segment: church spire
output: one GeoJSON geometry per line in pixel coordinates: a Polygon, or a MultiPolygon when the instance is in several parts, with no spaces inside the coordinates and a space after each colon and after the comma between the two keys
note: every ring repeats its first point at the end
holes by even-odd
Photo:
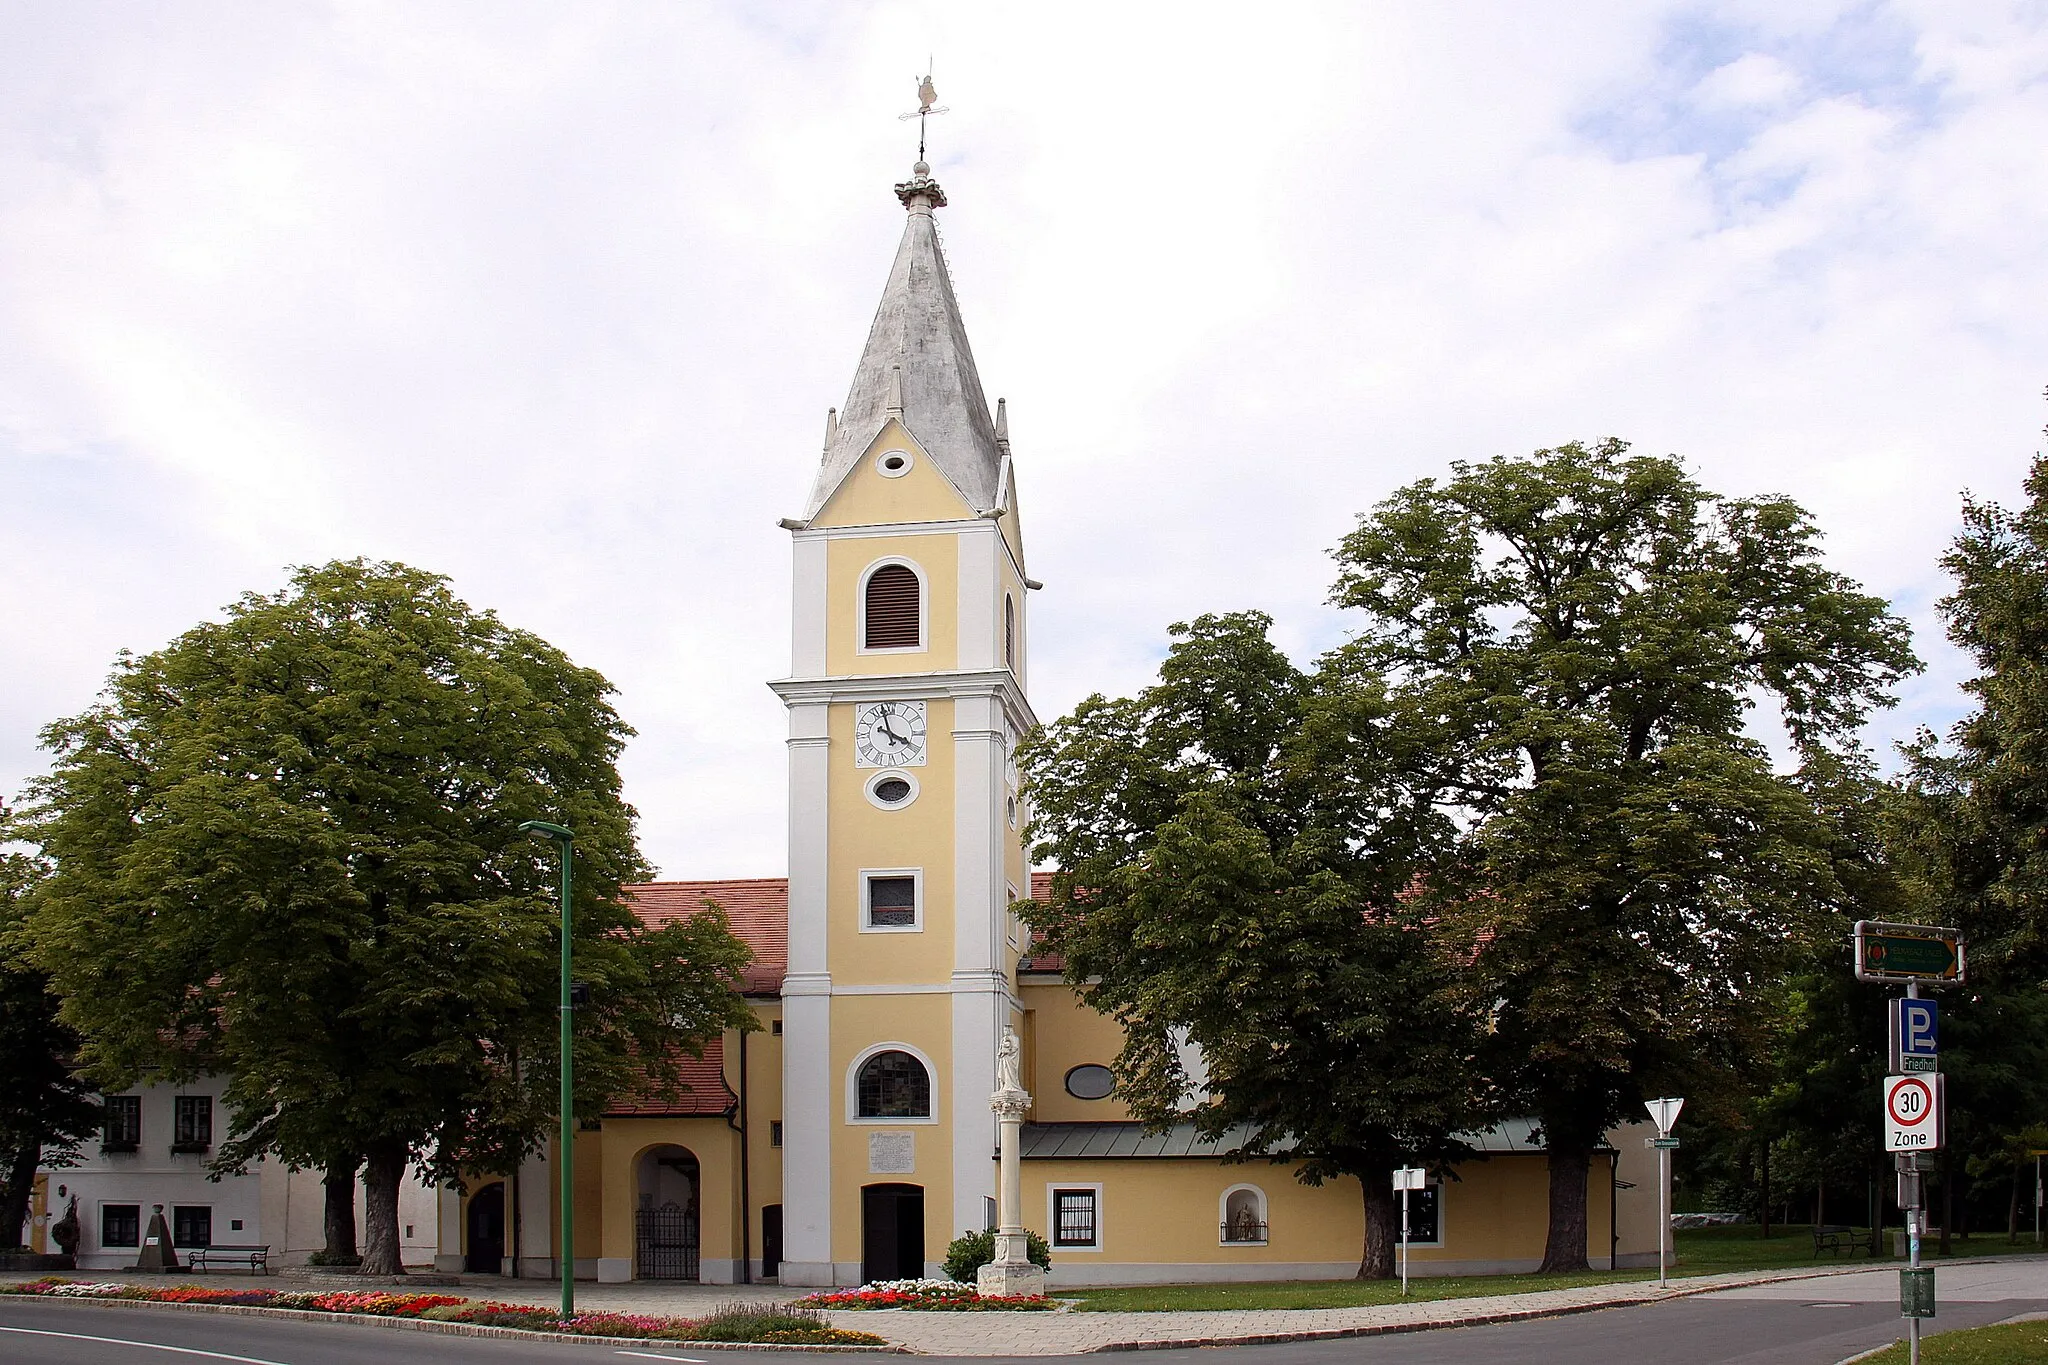
{"type": "Polygon", "coordinates": [[[892,417],[898,420],[978,513],[995,507],[1000,494],[1001,451],[940,243],[933,211],[948,201],[922,159],[894,190],[909,215],[871,330],[804,516],[814,517],[892,417]]]}

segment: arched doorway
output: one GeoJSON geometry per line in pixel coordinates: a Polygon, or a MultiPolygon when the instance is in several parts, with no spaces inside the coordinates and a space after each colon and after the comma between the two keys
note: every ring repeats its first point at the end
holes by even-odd
{"type": "Polygon", "coordinates": [[[699,1277],[700,1237],[700,1177],[698,1159],[687,1149],[673,1144],[650,1148],[639,1158],[637,1175],[636,1246],[636,1278],[696,1281],[699,1277]]]}
{"type": "Polygon", "coordinates": [[[889,1183],[863,1186],[863,1282],[921,1278],[924,1273],[924,1189],[919,1185],[889,1183]]]}
{"type": "Polygon", "coordinates": [[[494,1182],[471,1192],[466,1211],[466,1251],[464,1267],[468,1273],[502,1274],[505,1251],[505,1188],[503,1182],[494,1182]]]}

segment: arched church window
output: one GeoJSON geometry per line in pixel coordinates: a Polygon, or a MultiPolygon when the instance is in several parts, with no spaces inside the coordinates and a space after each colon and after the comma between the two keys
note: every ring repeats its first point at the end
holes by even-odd
{"type": "Polygon", "coordinates": [[[1016,630],[1014,597],[1006,594],[1004,602],[1004,660],[1006,666],[1014,671],[1016,663],[1015,648],[1015,638],[1016,630]]]}
{"type": "Polygon", "coordinates": [[[927,1118],[931,1116],[931,1079],[922,1062],[907,1052],[892,1050],[877,1053],[862,1064],[856,1077],[857,1111],[860,1118],[927,1118]]]}
{"type": "Polygon", "coordinates": [[[863,646],[868,649],[915,649],[921,646],[921,586],[917,573],[906,564],[893,563],[880,566],[869,575],[865,588],[863,646]]]}

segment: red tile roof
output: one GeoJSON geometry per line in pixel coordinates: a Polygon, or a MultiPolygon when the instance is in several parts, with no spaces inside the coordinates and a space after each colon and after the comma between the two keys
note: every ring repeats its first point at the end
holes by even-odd
{"type": "Polygon", "coordinates": [[[640,919],[654,927],[703,911],[707,901],[716,903],[726,914],[735,935],[753,951],[753,961],[745,971],[745,991],[749,994],[779,994],[787,961],[788,882],[785,878],[666,881],[624,886],[640,919]]]}

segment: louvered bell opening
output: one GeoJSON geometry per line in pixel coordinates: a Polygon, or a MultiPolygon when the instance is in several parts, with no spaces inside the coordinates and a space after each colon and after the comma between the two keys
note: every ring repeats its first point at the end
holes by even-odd
{"type": "Polygon", "coordinates": [[[915,648],[920,645],[919,616],[919,581],[914,571],[904,565],[892,564],[877,569],[869,578],[866,590],[865,617],[865,647],[871,649],[915,648]]]}

